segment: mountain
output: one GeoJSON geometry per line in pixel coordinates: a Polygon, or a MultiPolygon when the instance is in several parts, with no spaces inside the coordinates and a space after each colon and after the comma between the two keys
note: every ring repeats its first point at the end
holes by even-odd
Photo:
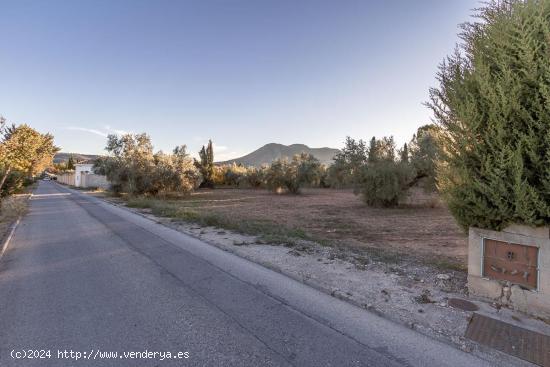
{"type": "Polygon", "coordinates": [[[326,165],[332,164],[334,156],[340,151],[338,149],[328,148],[311,148],[303,144],[281,145],[283,144],[270,143],[242,157],[222,162],[216,162],[219,164],[233,164],[231,163],[241,164],[245,166],[254,166],[258,167],[264,164],[269,164],[275,160],[282,158],[290,159],[295,155],[303,152],[308,153],[319,159],[320,162],[326,165]]]}
{"type": "Polygon", "coordinates": [[[59,163],[68,161],[69,157],[73,155],[73,158],[77,163],[81,161],[98,159],[99,155],[84,154],[78,153],[67,153],[62,152],[55,154],[55,155],[53,159],[54,163],[59,163]]]}

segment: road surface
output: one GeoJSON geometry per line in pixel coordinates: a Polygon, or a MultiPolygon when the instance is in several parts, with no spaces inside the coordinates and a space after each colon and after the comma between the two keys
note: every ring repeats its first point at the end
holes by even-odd
{"type": "Polygon", "coordinates": [[[30,202],[30,211],[20,223],[0,264],[0,366],[317,366],[487,366],[491,364],[315,290],[289,278],[153,222],[138,215],[52,182],[40,182],[30,202]]]}

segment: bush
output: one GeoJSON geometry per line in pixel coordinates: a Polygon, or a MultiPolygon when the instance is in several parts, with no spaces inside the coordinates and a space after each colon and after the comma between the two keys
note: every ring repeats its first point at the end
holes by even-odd
{"type": "Polygon", "coordinates": [[[385,137],[377,140],[374,136],[370,141],[367,151],[367,160],[357,175],[355,191],[362,195],[363,199],[368,206],[383,207],[397,206],[402,198],[406,195],[408,190],[413,183],[416,176],[415,171],[408,160],[408,149],[404,147],[400,155],[400,161],[396,161],[396,146],[393,137],[385,137]]]}
{"type": "Polygon", "coordinates": [[[286,190],[291,193],[296,194],[300,193],[300,188],[306,185],[319,185],[321,174],[321,166],[319,161],[310,154],[303,153],[293,157],[292,161],[282,160],[278,160],[274,161],[266,172],[265,178],[268,189],[273,191],[286,190]]]}
{"type": "Polygon", "coordinates": [[[0,196],[4,197],[20,192],[25,185],[26,179],[27,181],[26,175],[18,171],[14,171],[9,173],[7,177],[0,193],[0,196]]]}
{"type": "Polygon", "coordinates": [[[220,186],[225,185],[225,174],[228,167],[229,166],[223,165],[216,165],[215,167],[214,165],[214,170],[212,180],[213,180],[214,186],[220,186]]]}
{"type": "Polygon", "coordinates": [[[420,127],[417,131],[409,145],[410,149],[410,162],[416,173],[416,181],[422,179],[423,189],[428,192],[433,192],[437,191],[436,176],[436,168],[438,163],[441,159],[440,134],[439,126],[431,124],[420,127]]]}
{"type": "Polygon", "coordinates": [[[348,136],[341,151],[334,156],[334,163],[327,169],[325,183],[331,187],[339,188],[355,186],[358,178],[363,167],[367,162],[368,150],[365,142],[362,139],[357,141],[348,136]]]}
{"type": "Polygon", "coordinates": [[[481,22],[463,24],[461,48],[441,65],[438,75],[439,87],[430,89],[430,106],[442,129],[443,163],[438,169],[438,185],[456,219],[465,228],[473,226],[499,230],[511,223],[537,226],[550,224],[550,77],[550,44],[547,39],[550,32],[550,1],[517,1],[492,2],[480,11],[481,22]]]}
{"type": "Polygon", "coordinates": [[[244,184],[245,185],[252,188],[258,188],[264,185],[267,167],[258,168],[252,167],[248,167],[245,177],[240,180],[240,185],[244,184]]]}
{"type": "Polygon", "coordinates": [[[237,164],[233,164],[229,166],[228,166],[225,172],[224,179],[224,184],[227,185],[234,186],[238,186],[242,181],[246,175],[247,174],[247,170],[245,167],[236,165],[237,164]]]}
{"type": "Polygon", "coordinates": [[[384,162],[377,162],[363,167],[362,178],[362,184],[359,189],[366,204],[370,206],[381,207],[388,207],[398,205],[400,200],[404,197],[415,175],[414,170],[411,165],[405,162],[399,162],[388,161],[384,162]]]}
{"type": "Polygon", "coordinates": [[[94,172],[105,173],[112,186],[112,190],[116,193],[124,192],[134,195],[148,194],[153,195],[175,192],[182,193],[188,193],[197,187],[202,182],[202,178],[193,161],[186,152],[185,146],[176,147],[171,155],[160,152],[153,154],[153,148],[149,137],[145,134],[125,134],[120,138],[114,135],[109,135],[106,150],[113,155],[97,160],[94,167],[94,172]]]}

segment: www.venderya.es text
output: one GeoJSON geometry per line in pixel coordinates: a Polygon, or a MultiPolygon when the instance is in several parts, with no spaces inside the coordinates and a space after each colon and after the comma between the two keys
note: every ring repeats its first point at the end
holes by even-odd
{"type": "Polygon", "coordinates": [[[186,351],[151,351],[147,350],[137,351],[105,351],[92,349],[88,351],[77,351],[70,349],[59,350],[45,349],[13,349],[10,354],[13,359],[63,359],[76,361],[81,360],[117,359],[153,359],[161,361],[165,360],[188,359],[191,355],[186,351]]]}

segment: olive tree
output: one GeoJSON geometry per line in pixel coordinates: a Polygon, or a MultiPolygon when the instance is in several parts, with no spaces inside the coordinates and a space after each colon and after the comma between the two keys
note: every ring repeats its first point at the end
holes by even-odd
{"type": "Polygon", "coordinates": [[[274,161],[266,172],[265,177],[267,188],[273,191],[277,191],[283,189],[293,194],[300,194],[300,188],[307,185],[318,185],[321,177],[321,165],[318,159],[311,155],[306,153],[302,153],[293,157],[291,161],[285,160],[278,160],[274,161]]]}
{"type": "Polygon", "coordinates": [[[170,155],[162,152],[153,153],[153,147],[149,135],[141,134],[109,135],[106,150],[110,155],[97,160],[94,168],[96,172],[105,174],[111,183],[113,191],[118,193],[123,192],[135,195],[144,194],[154,195],[172,192],[187,193],[195,189],[202,180],[201,176],[192,159],[187,153],[184,145],[176,147],[170,155]]]}

